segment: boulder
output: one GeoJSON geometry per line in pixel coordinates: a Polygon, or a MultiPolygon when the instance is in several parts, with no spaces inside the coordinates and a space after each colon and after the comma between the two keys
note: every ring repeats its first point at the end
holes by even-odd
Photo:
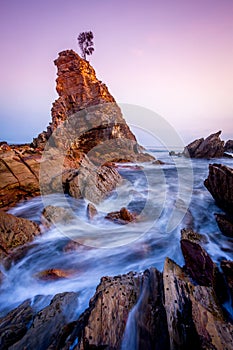
{"type": "Polygon", "coordinates": [[[96,208],[92,203],[88,203],[87,208],[87,216],[89,220],[93,220],[94,218],[98,213],[97,209],[96,208]]]}
{"type": "Polygon", "coordinates": [[[111,191],[113,191],[116,187],[123,180],[119,174],[116,169],[109,167],[103,166],[97,167],[85,157],[82,161],[78,174],[67,184],[68,193],[72,196],[76,198],[84,198],[92,203],[97,204],[107,197],[111,191]]]}
{"type": "Polygon", "coordinates": [[[0,210],[0,260],[7,257],[12,253],[14,249],[24,245],[32,241],[36,236],[40,235],[40,230],[39,226],[35,223],[27,219],[15,217],[14,215],[8,214],[0,210]]]}
{"type": "Polygon", "coordinates": [[[71,209],[66,209],[62,207],[58,207],[50,205],[46,207],[45,207],[42,213],[41,221],[44,226],[48,228],[59,223],[64,224],[68,223],[75,218],[75,215],[71,209]]]}
{"type": "Polygon", "coordinates": [[[41,271],[35,275],[35,277],[41,280],[47,281],[56,280],[67,278],[70,278],[74,273],[74,271],[72,270],[68,270],[53,268],[50,269],[41,271]]]}
{"type": "Polygon", "coordinates": [[[124,207],[120,209],[120,211],[113,212],[109,213],[105,216],[106,219],[114,222],[118,224],[127,224],[136,220],[137,215],[133,213],[132,213],[126,208],[124,207]]]}
{"type": "Polygon", "coordinates": [[[224,153],[224,143],[225,142],[220,139],[221,130],[219,132],[212,134],[205,139],[201,138],[194,141],[185,147],[183,152],[184,156],[192,158],[216,158],[223,157],[224,153]]]}

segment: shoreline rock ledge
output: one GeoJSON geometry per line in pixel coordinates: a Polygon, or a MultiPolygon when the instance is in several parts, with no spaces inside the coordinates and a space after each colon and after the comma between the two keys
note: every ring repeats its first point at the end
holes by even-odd
{"type": "Polygon", "coordinates": [[[84,188],[83,179],[88,177],[89,192],[98,193],[97,201],[101,199],[116,187],[121,178],[117,170],[108,165],[112,162],[145,162],[155,160],[151,155],[144,153],[123,117],[120,109],[105,84],[98,80],[94,70],[89,63],[72,50],[67,50],[60,53],[54,64],[57,66],[58,75],[56,88],[59,96],[54,103],[51,111],[52,120],[47,129],[36,137],[31,144],[9,146],[6,142],[0,142],[0,209],[7,210],[21,200],[25,200],[41,194],[41,168],[44,176],[42,180],[44,186],[43,190],[47,193],[64,191],[72,196],[79,197],[85,195],[84,190],[79,188],[79,183],[84,188]]]}

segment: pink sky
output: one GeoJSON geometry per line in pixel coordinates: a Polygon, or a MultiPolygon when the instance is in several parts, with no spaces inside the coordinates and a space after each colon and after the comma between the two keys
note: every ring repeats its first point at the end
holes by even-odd
{"type": "MultiPolygon", "coordinates": [[[[233,0],[150,0],[140,1],[92,0],[88,1],[70,0],[43,0],[39,2],[26,0],[1,1],[0,10],[1,62],[0,66],[1,82],[0,91],[1,115],[0,139],[12,142],[29,142],[48,125],[50,119],[50,111],[52,103],[57,96],[55,89],[56,70],[53,61],[59,52],[66,49],[73,49],[79,52],[76,38],[81,31],[90,30],[94,32],[95,50],[90,62],[94,67],[100,80],[104,81],[118,102],[136,104],[150,109],[158,113],[169,122],[186,141],[190,141],[194,138],[205,136],[222,128],[224,139],[233,138],[233,0]]],[[[150,130],[150,123],[144,127],[150,130]]]]}

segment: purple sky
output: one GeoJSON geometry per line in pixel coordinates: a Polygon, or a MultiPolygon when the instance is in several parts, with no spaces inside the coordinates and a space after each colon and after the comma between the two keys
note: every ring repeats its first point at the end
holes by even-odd
{"type": "MultiPolygon", "coordinates": [[[[224,139],[233,138],[233,0],[146,0],[142,1],[122,0],[42,0],[38,1],[26,0],[2,0],[0,6],[0,25],[1,47],[0,65],[1,83],[0,89],[1,117],[0,139],[12,142],[28,142],[46,127],[51,119],[50,114],[51,105],[57,96],[55,89],[56,70],[53,61],[60,51],[71,48],[79,52],[76,38],[81,31],[90,30],[94,32],[96,50],[91,58],[91,62],[97,73],[97,77],[105,83],[118,102],[136,104],[150,109],[158,113],[175,127],[186,142],[198,137],[205,136],[222,128],[224,139]]],[[[144,128],[150,130],[150,122],[144,128]]]]}

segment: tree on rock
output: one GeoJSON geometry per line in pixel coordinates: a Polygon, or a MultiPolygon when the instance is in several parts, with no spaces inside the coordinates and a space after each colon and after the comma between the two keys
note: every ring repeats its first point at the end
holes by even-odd
{"type": "Polygon", "coordinates": [[[84,32],[80,33],[77,39],[82,53],[82,57],[86,60],[86,56],[89,55],[90,55],[93,53],[94,49],[93,44],[94,46],[93,40],[94,36],[92,32],[93,31],[88,31],[90,32],[84,32]]]}

